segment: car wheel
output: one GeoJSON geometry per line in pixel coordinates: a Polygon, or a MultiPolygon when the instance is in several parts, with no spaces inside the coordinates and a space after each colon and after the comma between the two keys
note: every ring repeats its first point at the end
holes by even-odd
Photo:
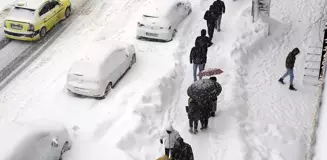
{"type": "Polygon", "coordinates": [[[66,8],[65,14],[65,18],[68,18],[71,14],[71,10],[70,6],[66,8]]]}
{"type": "Polygon", "coordinates": [[[131,60],[129,68],[133,67],[131,66],[134,65],[136,62],[136,54],[134,53],[131,60]]]}
{"type": "Polygon", "coordinates": [[[44,27],[42,27],[39,34],[40,34],[40,38],[44,38],[46,34],[46,28],[44,27]]]}
{"type": "Polygon", "coordinates": [[[109,92],[112,88],[112,83],[110,82],[107,86],[106,88],[103,96],[98,98],[99,99],[105,99],[107,96],[109,92]]]}

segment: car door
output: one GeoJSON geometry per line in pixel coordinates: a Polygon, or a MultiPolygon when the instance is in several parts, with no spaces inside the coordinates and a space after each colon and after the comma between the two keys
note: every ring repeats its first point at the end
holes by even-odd
{"type": "Polygon", "coordinates": [[[121,60],[120,51],[118,50],[114,51],[113,51],[109,58],[109,65],[111,72],[109,76],[110,76],[110,78],[113,82],[114,85],[120,77],[121,75],[121,60]]]}
{"type": "Polygon", "coordinates": [[[46,2],[43,6],[39,13],[40,18],[41,20],[41,24],[46,27],[47,31],[51,29],[51,18],[53,15],[51,11],[50,10],[50,2],[46,2]]]}
{"type": "Polygon", "coordinates": [[[58,15],[57,17],[60,7],[59,2],[55,1],[51,1],[49,4],[50,15],[51,15],[49,23],[50,23],[49,26],[50,26],[49,29],[53,28],[58,22],[59,21],[58,19],[58,15]]]}

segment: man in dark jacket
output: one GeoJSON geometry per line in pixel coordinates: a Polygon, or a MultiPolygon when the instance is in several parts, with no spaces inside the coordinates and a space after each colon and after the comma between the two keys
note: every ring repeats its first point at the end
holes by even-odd
{"type": "MultiPolygon", "coordinates": [[[[207,60],[206,50],[203,48],[199,46],[196,46],[191,49],[190,57],[190,61],[191,65],[193,62],[193,73],[194,81],[198,80],[197,79],[197,70],[199,67],[199,71],[200,73],[203,69],[204,71],[204,66],[207,60]]],[[[199,77],[200,79],[203,77],[199,77]]]]}
{"type": "Polygon", "coordinates": [[[191,98],[189,98],[188,102],[188,106],[186,106],[186,111],[188,114],[189,124],[189,128],[190,126],[189,132],[192,133],[196,134],[198,131],[198,121],[199,121],[201,117],[200,113],[201,115],[200,109],[201,109],[199,105],[198,105],[196,101],[191,98]]]}
{"type": "Polygon", "coordinates": [[[204,18],[207,22],[208,33],[209,35],[210,41],[211,41],[213,37],[214,29],[216,21],[216,17],[213,6],[211,5],[209,10],[206,11],[204,17],[204,18]]]}
{"type": "MultiPolygon", "coordinates": [[[[195,41],[196,46],[198,46],[204,49],[205,55],[206,56],[207,56],[207,52],[209,47],[213,44],[210,39],[210,38],[206,36],[206,31],[207,30],[203,29],[201,31],[201,36],[198,36],[195,41]]],[[[205,57],[205,61],[207,58],[208,57],[205,57]]],[[[204,67],[205,69],[205,64],[204,67]]],[[[206,64],[206,61],[205,62],[206,64]]]]}
{"type": "Polygon", "coordinates": [[[296,90],[293,85],[294,74],[293,71],[294,66],[296,59],[296,54],[297,56],[300,52],[301,51],[297,48],[294,48],[288,55],[286,59],[286,67],[287,71],[286,72],[279,80],[280,83],[285,84],[283,80],[285,77],[289,75],[290,77],[290,84],[289,89],[295,91],[296,91],[296,90]]]}
{"type": "Polygon", "coordinates": [[[226,13],[225,12],[225,6],[224,2],[220,0],[216,0],[213,4],[213,9],[215,13],[216,17],[216,26],[215,26],[218,32],[222,31],[221,30],[220,28],[222,16],[222,14],[226,13]]]}
{"type": "Polygon", "coordinates": [[[172,151],[172,159],[175,160],[194,160],[194,157],[192,149],[190,145],[184,142],[182,138],[181,137],[177,139],[177,142],[176,142],[172,151]]]}

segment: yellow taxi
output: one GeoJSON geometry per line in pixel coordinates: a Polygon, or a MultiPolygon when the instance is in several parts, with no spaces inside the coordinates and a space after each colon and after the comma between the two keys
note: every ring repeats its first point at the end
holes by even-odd
{"type": "Polygon", "coordinates": [[[16,3],[9,14],[5,19],[4,24],[4,32],[6,37],[10,39],[20,40],[27,41],[34,41],[39,39],[45,37],[46,33],[52,29],[58,22],[69,17],[71,13],[71,4],[69,0],[27,0],[16,3]]]}

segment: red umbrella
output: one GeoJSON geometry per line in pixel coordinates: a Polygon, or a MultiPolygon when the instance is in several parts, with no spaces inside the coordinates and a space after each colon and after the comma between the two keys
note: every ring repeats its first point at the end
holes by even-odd
{"type": "Polygon", "coordinates": [[[206,69],[200,72],[199,72],[198,76],[202,76],[200,77],[204,76],[208,76],[217,75],[222,73],[224,72],[220,69],[216,68],[208,68],[210,69],[206,69]]]}

